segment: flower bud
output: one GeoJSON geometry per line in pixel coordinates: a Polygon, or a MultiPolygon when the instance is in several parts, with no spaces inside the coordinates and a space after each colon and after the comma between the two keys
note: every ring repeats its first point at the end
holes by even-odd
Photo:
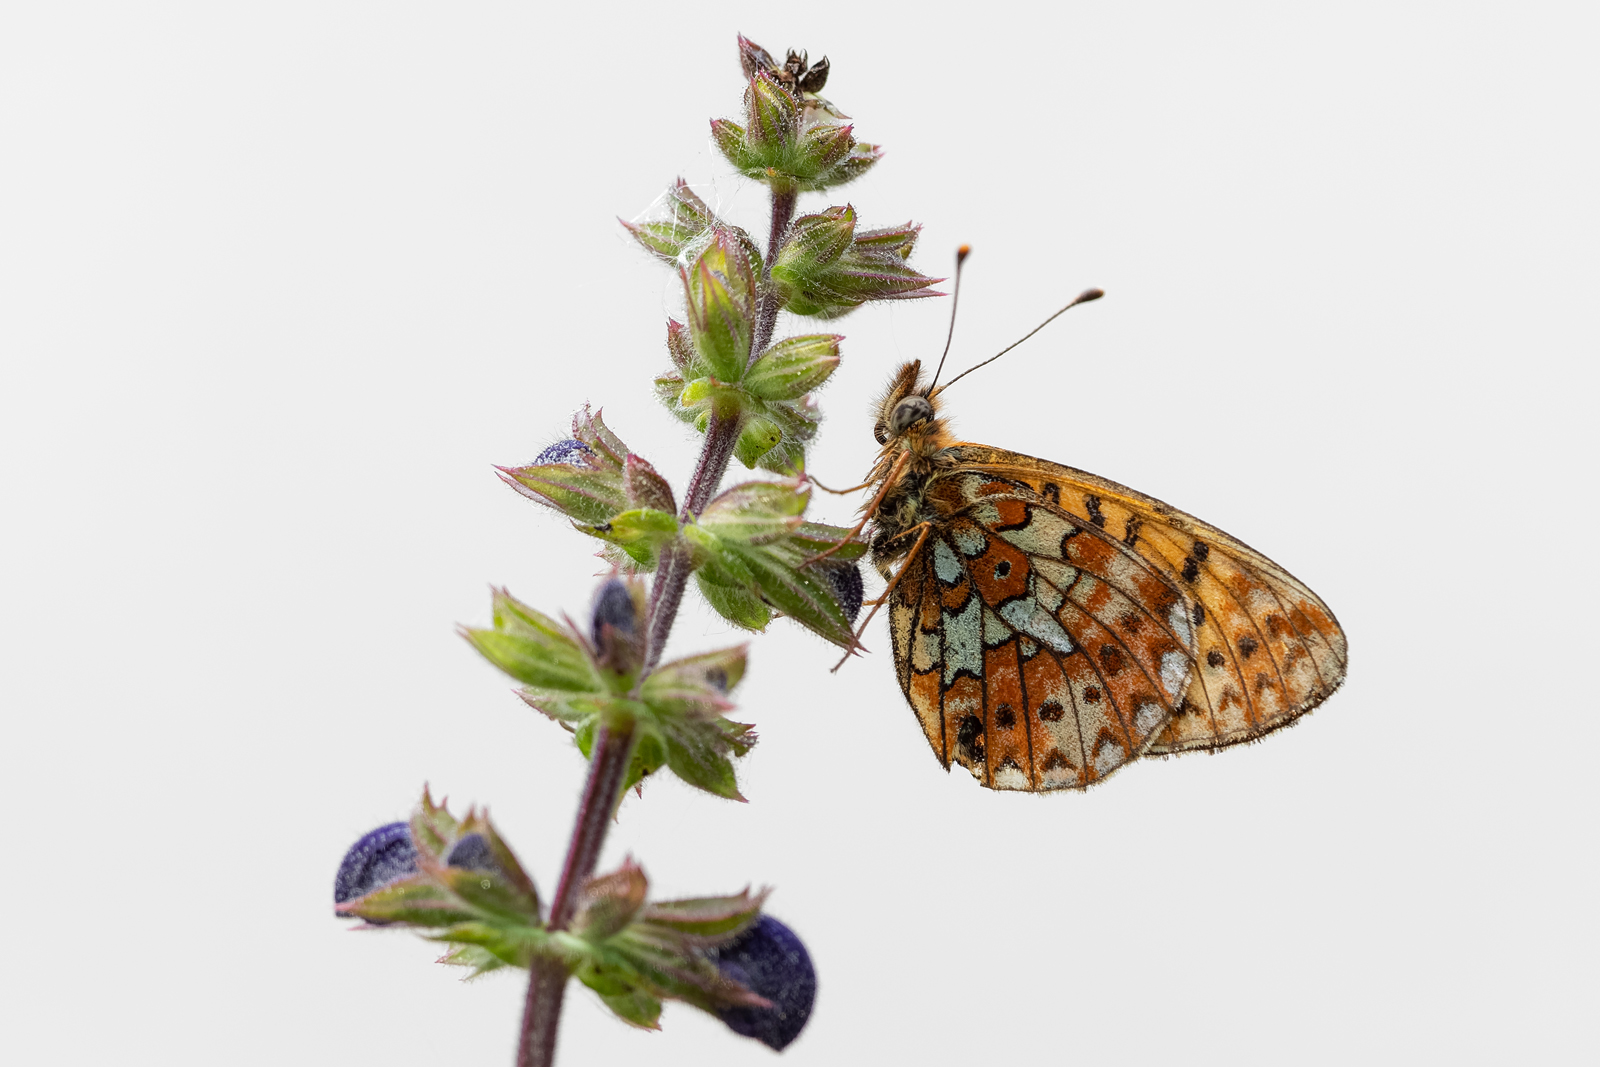
{"type": "Polygon", "coordinates": [[[562,463],[569,463],[583,456],[593,455],[592,450],[581,441],[569,438],[555,443],[542,450],[533,462],[534,466],[562,463]]]}
{"type": "Polygon", "coordinates": [[[801,113],[800,103],[793,94],[785,90],[771,74],[764,71],[756,74],[750,81],[746,91],[746,139],[751,146],[769,150],[786,148],[794,144],[799,133],[801,113]]]}
{"type": "Polygon", "coordinates": [[[689,324],[697,353],[702,357],[711,373],[724,382],[738,382],[742,377],[749,357],[755,317],[756,279],[750,260],[737,236],[725,231],[717,231],[693,265],[680,272],[685,287],[689,324]]]}
{"type": "Polygon", "coordinates": [[[812,564],[810,569],[822,575],[833,592],[835,600],[849,623],[853,624],[858,616],[864,601],[864,582],[857,562],[830,557],[812,564]]]}
{"type": "Polygon", "coordinates": [[[789,312],[825,318],[838,317],[869,301],[905,299],[942,295],[928,288],[939,280],[919,274],[907,263],[920,229],[908,223],[903,226],[864,231],[855,230],[855,211],[848,205],[797,220],[774,260],[772,280],[789,312]],[[840,235],[848,229],[850,236],[848,247],[839,248],[840,235]]]}
{"type": "Polygon", "coordinates": [[[839,363],[840,335],[810,335],[787,338],[770,347],[750,368],[744,381],[745,388],[752,394],[764,400],[794,400],[823,385],[839,363]]]}
{"type": "Polygon", "coordinates": [[[831,207],[819,213],[797,217],[791,224],[773,266],[775,275],[800,279],[809,278],[835,262],[851,248],[855,235],[857,216],[851,204],[831,207]]]}
{"type": "Polygon", "coordinates": [[[649,252],[668,263],[676,263],[687,248],[716,223],[716,216],[680,177],[667,192],[664,210],[657,216],[636,224],[618,219],[634,238],[649,252]]]}
{"type": "Polygon", "coordinates": [[[417,854],[407,822],[395,822],[380,827],[364,835],[347,852],[341,862],[335,879],[334,896],[336,905],[358,898],[395,881],[414,875],[418,871],[417,854]]]}
{"type": "Polygon", "coordinates": [[[596,594],[591,613],[591,637],[598,665],[618,673],[632,673],[642,664],[645,640],[645,599],[642,584],[614,577],[602,584],[596,594]]]}
{"type": "Polygon", "coordinates": [[[817,984],[815,970],[804,945],[788,926],[764,914],[732,943],[708,952],[721,974],[771,1002],[768,1008],[741,1006],[720,1009],[716,1015],[735,1033],[755,1039],[778,1051],[792,1043],[806,1024],[814,1003],[817,984]]]}
{"type": "Polygon", "coordinates": [[[484,834],[474,832],[463,835],[454,843],[446,857],[446,866],[471,870],[479,870],[500,873],[502,868],[484,834]]]}

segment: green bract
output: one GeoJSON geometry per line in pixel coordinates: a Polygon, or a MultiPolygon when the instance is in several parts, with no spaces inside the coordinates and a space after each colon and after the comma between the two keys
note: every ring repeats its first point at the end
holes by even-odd
{"type": "Polygon", "coordinates": [[[882,154],[876,146],[855,141],[852,126],[836,124],[829,119],[840,117],[835,109],[813,93],[796,94],[782,86],[772,71],[757,69],[746,87],[744,126],[726,119],[711,121],[713,140],[732,165],[746,176],[769,184],[776,193],[820,190],[851,181],[871,167],[882,154]]]}
{"type": "Polygon", "coordinates": [[[458,942],[445,961],[470,966],[475,975],[507,965],[526,967],[534,954],[547,939],[537,890],[508,845],[502,840],[484,812],[471,808],[464,819],[456,820],[443,805],[435,805],[426,789],[409,826],[417,855],[417,872],[336,907],[339,913],[375,922],[417,927],[445,928],[435,939],[458,942]],[[494,869],[450,867],[445,860],[454,845],[469,834],[481,835],[493,859],[494,869]]]}
{"type": "Polygon", "coordinates": [[[676,506],[670,486],[645,459],[629,452],[625,444],[605,426],[599,413],[591,414],[587,406],[573,418],[573,437],[588,446],[589,454],[578,454],[568,462],[497,468],[502,480],[525,496],[568,515],[577,528],[614,546],[618,552],[612,560],[648,570],[655,568],[661,548],[677,537],[676,506]]]}
{"type": "Polygon", "coordinates": [[[770,1003],[722,974],[706,952],[733,941],[759,916],[766,892],[647,903],[648,881],[642,869],[629,858],[618,871],[586,880],[579,893],[577,910],[566,932],[548,931],[533,882],[485,814],[474,808],[458,821],[426,791],[409,824],[417,856],[417,872],[336,907],[340,914],[394,927],[428,930],[430,939],[450,946],[440,962],[471,968],[470,978],[509,966],[527,968],[536,957],[554,959],[595,991],[613,1012],[634,1025],[655,1028],[663,999],[679,999],[711,1013],[738,1005],[764,1007],[770,1003]],[[468,835],[479,835],[488,851],[490,866],[449,866],[452,849],[468,835]]]}
{"type": "Polygon", "coordinates": [[[787,308],[793,313],[835,319],[868,301],[908,299],[943,295],[928,288],[940,279],[923,276],[907,263],[921,227],[910,225],[857,232],[854,207],[846,205],[795,219],[785,242],[773,262],[771,282],[787,308]]]}
{"type": "MultiPolygon", "coordinates": [[[[810,560],[845,541],[849,530],[804,522],[801,517],[809,499],[809,483],[798,481],[746,482],[728,489],[711,502],[695,524],[684,527],[684,536],[694,556],[700,588],[714,608],[732,623],[752,629],[764,628],[774,608],[834,643],[846,648],[855,644],[850,624],[827,579],[810,560]]],[[[847,542],[829,557],[843,562],[859,558],[867,548],[862,542],[847,542]]]]}
{"type": "Polygon", "coordinates": [[[574,732],[580,750],[589,757],[595,729],[602,724],[631,722],[636,740],[628,786],[665,765],[687,783],[722,797],[741,800],[732,760],[747,753],[757,741],[751,726],[724,718],[734,706],[726,697],[744,675],[746,651],[742,646],[676,660],[657,667],[639,683],[634,673],[604,669],[587,637],[525,605],[500,589],[493,594],[493,629],[463,629],[463,635],[488,660],[525,686],[518,693],[527,703],[574,732]]]}
{"type": "Polygon", "coordinates": [[[756,274],[741,242],[725,231],[716,231],[693,263],[679,272],[686,292],[689,326],[696,352],[708,373],[725,382],[736,382],[743,376],[749,356],[756,312],[756,274]]]}

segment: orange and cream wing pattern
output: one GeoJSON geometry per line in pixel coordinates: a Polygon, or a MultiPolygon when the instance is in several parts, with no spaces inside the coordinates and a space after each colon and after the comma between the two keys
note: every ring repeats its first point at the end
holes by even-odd
{"type": "Polygon", "coordinates": [[[1031,791],[1086,788],[1147,751],[1171,724],[1197,670],[1191,607],[1182,585],[1160,562],[1124,544],[1087,518],[1053,505],[1026,481],[965,462],[928,485],[928,502],[937,516],[921,549],[908,559],[888,605],[898,678],[936,754],[946,767],[957,761],[989,788],[1031,791]]]}
{"type": "Polygon", "coordinates": [[[1028,494],[1079,525],[1114,541],[1182,597],[1188,616],[1195,667],[1166,722],[1146,750],[1152,755],[1218,748],[1249,741],[1289,724],[1324,701],[1344,681],[1348,643],[1334,615],[1316,594],[1274,562],[1227,534],[1156,499],[1084,471],[987,446],[963,444],[949,450],[957,471],[1026,485],[1028,494]]]}

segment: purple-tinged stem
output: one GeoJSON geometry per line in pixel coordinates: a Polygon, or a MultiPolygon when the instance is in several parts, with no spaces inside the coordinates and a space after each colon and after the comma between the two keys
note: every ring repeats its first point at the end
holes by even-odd
{"type": "MultiPolygon", "coordinates": [[[[633,728],[610,728],[602,724],[596,731],[589,770],[561,878],[551,905],[548,929],[563,930],[575,911],[578,888],[593,874],[632,758],[633,728]]],[[[516,1067],[552,1067],[568,975],[560,961],[536,959],[531,966],[516,1067]]],[[[645,675],[659,663],[693,568],[688,554],[679,546],[664,551],[650,594],[645,675]]],[[[713,415],[684,498],[682,517],[698,516],[715,493],[731,461],[740,429],[737,420],[713,415]]],[[[750,356],[751,361],[769,344],[779,306],[770,291],[770,266],[792,219],[798,194],[774,192],[771,198],[772,221],[764,264],[757,326],[750,356]]]]}
{"type": "MultiPolygon", "coordinates": [[[[595,734],[588,775],[563,870],[550,909],[548,926],[552,931],[566,928],[576,908],[578,888],[593,874],[630,763],[633,746],[633,726],[608,727],[602,724],[595,734]]],[[[560,961],[540,959],[532,964],[517,1059],[518,1067],[552,1067],[556,1038],[568,974],[560,961]]]]}
{"type": "Polygon", "coordinates": [[[755,336],[750,357],[752,362],[765,350],[771,340],[779,308],[779,302],[771,290],[770,280],[773,261],[781,245],[792,220],[798,196],[797,192],[779,192],[775,190],[771,198],[771,224],[766,254],[764,258],[755,336]]]}

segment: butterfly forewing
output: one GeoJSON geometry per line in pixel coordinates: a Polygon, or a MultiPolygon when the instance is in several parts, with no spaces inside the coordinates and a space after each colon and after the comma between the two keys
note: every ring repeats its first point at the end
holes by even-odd
{"type": "Polygon", "coordinates": [[[927,500],[937,517],[921,550],[908,559],[890,605],[891,632],[901,685],[942,763],[959,762],[991,788],[1037,790],[1087,787],[1145,752],[1172,720],[1195,671],[1193,632],[1183,591],[1163,570],[1086,519],[1051,504],[1023,481],[967,465],[931,483],[927,500]]]}
{"type": "Polygon", "coordinates": [[[1127,556],[1135,556],[1179,593],[1186,620],[1169,619],[1169,629],[1181,640],[1186,621],[1196,666],[1170,720],[1148,748],[1152,754],[1221,747],[1255,739],[1291,722],[1326,699],[1343,680],[1347,656],[1346,638],[1330,610],[1311,590],[1266,557],[1219,530],[1144,494],[1076,469],[987,446],[958,445],[948,450],[958,472],[1016,483],[1018,493],[1047,504],[1051,510],[1126,550],[1121,560],[1085,564],[1097,577],[1118,583],[1117,569],[1127,570],[1127,556]]]}

